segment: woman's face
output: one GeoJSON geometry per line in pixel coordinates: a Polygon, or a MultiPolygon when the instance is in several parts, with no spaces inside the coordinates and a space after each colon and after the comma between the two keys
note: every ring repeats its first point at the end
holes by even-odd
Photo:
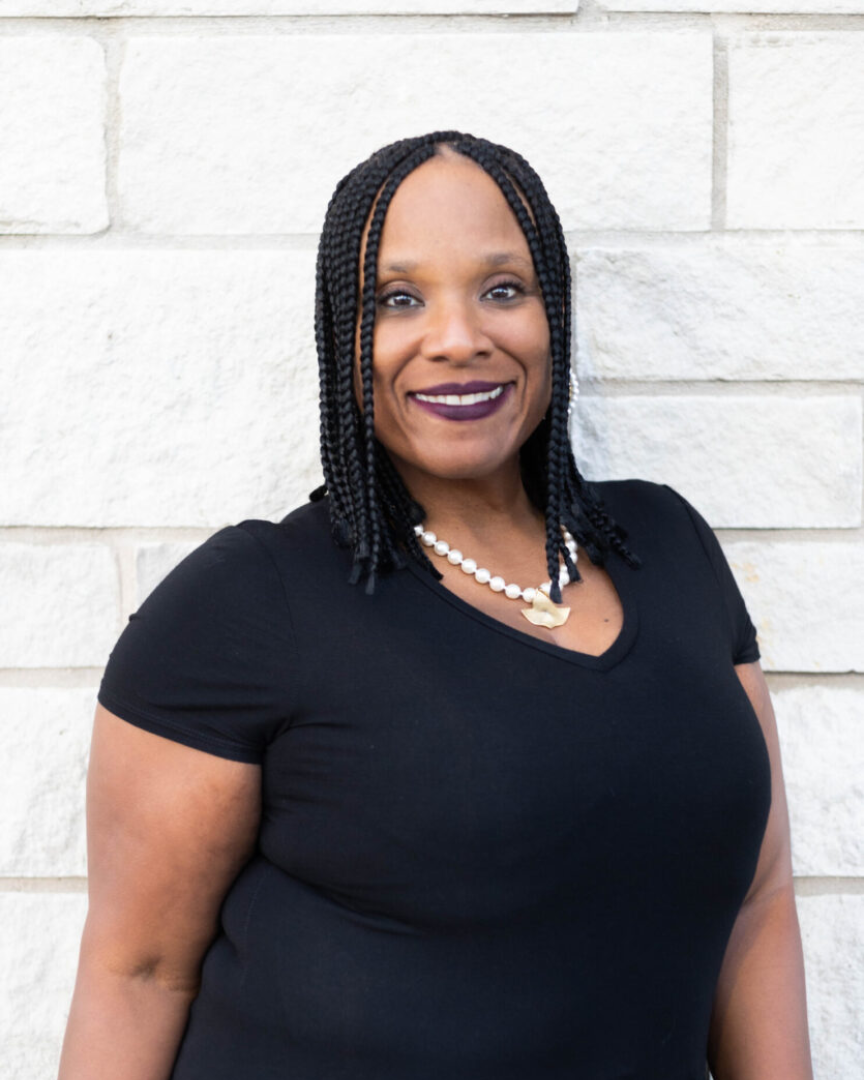
{"type": "Polygon", "coordinates": [[[373,342],[373,385],[376,434],[410,487],[418,473],[448,479],[483,478],[516,464],[519,449],[542,419],[551,398],[551,368],[549,326],[526,239],[497,184],[475,163],[449,150],[418,167],[400,184],[387,211],[378,255],[375,328],[373,342]]]}

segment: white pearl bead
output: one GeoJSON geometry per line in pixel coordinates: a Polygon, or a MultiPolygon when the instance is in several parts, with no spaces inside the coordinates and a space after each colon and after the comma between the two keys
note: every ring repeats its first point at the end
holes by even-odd
{"type": "Polygon", "coordinates": [[[551,591],[551,582],[547,581],[541,584],[540,589],[548,596],[551,591]]]}
{"type": "Polygon", "coordinates": [[[424,546],[432,547],[436,543],[437,537],[435,533],[430,531],[426,531],[422,533],[421,539],[424,546]]]}
{"type": "Polygon", "coordinates": [[[463,559],[462,553],[457,549],[451,549],[447,554],[447,558],[450,563],[454,565],[460,565],[463,559]]]}
{"type": "Polygon", "coordinates": [[[518,599],[521,595],[521,588],[516,584],[510,583],[512,584],[507,584],[504,590],[506,596],[511,599],[518,599]]]}
{"type": "Polygon", "coordinates": [[[475,572],[475,578],[479,584],[486,584],[490,582],[491,577],[490,570],[483,568],[478,568],[475,572]]]}
{"type": "Polygon", "coordinates": [[[569,543],[574,542],[574,538],[567,528],[563,530],[563,535],[566,543],[569,545],[569,543]]]}
{"type": "Polygon", "coordinates": [[[494,576],[489,582],[490,589],[495,592],[500,592],[504,590],[506,586],[505,578],[498,576],[494,576]]]}
{"type": "Polygon", "coordinates": [[[523,590],[522,595],[523,599],[528,603],[532,603],[535,597],[537,592],[536,588],[532,587],[528,587],[523,590]]]}
{"type": "Polygon", "coordinates": [[[449,543],[443,540],[437,540],[434,544],[434,549],[435,553],[441,556],[447,555],[449,551],[449,543]]]}
{"type": "Polygon", "coordinates": [[[569,573],[564,566],[559,573],[559,583],[562,587],[567,584],[568,584],[570,580],[569,573]]]}
{"type": "Polygon", "coordinates": [[[414,525],[414,531],[417,536],[422,536],[424,530],[423,529],[422,525],[414,525]]]}
{"type": "Polygon", "coordinates": [[[572,538],[566,541],[566,546],[572,555],[576,555],[578,545],[572,538]]]}
{"type": "Polygon", "coordinates": [[[475,560],[468,558],[463,558],[461,565],[461,569],[467,574],[474,574],[477,569],[477,564],[475,560]]]}

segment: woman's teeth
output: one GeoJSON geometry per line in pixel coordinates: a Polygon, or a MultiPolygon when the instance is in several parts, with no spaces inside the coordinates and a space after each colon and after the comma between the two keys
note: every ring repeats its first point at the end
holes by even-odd
{"type": "Polygon", "coordinates": [[[419,400],[439,404],[459,406],[460,405],[467,406],[494,399],[503,392],[504,386],[502,385],[491,391],[459,395],[430,395],[419,393],[413,395],[419,400]]]}

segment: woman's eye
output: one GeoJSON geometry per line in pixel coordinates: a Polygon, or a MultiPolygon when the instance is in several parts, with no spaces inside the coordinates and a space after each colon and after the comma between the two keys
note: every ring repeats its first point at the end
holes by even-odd
{"type": "MultiPolygon", "coordinates": [[[[381,295],[377,300],[378,306],[390,309],[410,309],[422,302],[411,294],[399,289],[395,289],[381,295]]],[[[516,281],[504,281],[491,286],[484,295],[491,295],[495,301],[508,301],[525,294],[526,290],[522,284],[516,281]]]]}
{"type": "Polygon", "coordinates": [[[525,293],[525,289],[519,282],[513,281],[500,282],[493,286],[488,290],[488,294],[499,293],[495,299],[502,300],[514,299],[515,295],[520,295],[525,293]],[[509,292],[509,295],[500,295],[501,291],[509,292]]]}
{"type": "Polygon", "coordinates": [[[405,292],[400,290],[395,290],[388,293],[382,294],[378,299],[379,306],[393,308],[404,308],[413,306],[409,303],[400,302],[404,300],[414,301],[416,298],[405,292]],[[391,300],[399,302],[390,303],[391,300]]]}

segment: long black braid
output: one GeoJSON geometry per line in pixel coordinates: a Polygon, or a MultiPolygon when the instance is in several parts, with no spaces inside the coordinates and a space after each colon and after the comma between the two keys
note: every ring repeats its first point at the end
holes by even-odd
{"type": "Polygon", "coordinates": [[[497,183],[526,237],[538,278],[550,331],[552,394],[548,412],[520,450],[520,468],[528,497],[545,516],[547,565],[553,602],[562,602],[557,570],[562,556],[572,581],[581,578],[559,528],[563,523],[596,566],[604,566],[608,552],[616,552],[629,566],[638,567],[642,561],[625,546],[627,531],[610,517],[594,487],[581,476],[574,459],[568,432],[568,406],[571,328],[571,282],[568,252],[560,220],[538,175],[521,155],[501,145],[457,131],[441,131],[389,144],[358,165],[339,182],[328,206],[317,254],[315,328],[319,364],[322,462],[325,482],[309,495],[314,502],[329,494],[332,535],[339,545],[353,549],[352,584],[366,576],[366,593],[373,593],[378,572],[404,566],[407,554],[439,580],[442,576],[425,553],[413,529],[425,519],[424,509],[411,495],[374,432],[373,357],[378,252],[385,215],[400,182],[444,145],[476,162],[497,183]],[[359,361],[362,413],[355,398],[355,346],[361,242],[371,212],[363,263],[363,290],[360,302],[359,361]]]}

